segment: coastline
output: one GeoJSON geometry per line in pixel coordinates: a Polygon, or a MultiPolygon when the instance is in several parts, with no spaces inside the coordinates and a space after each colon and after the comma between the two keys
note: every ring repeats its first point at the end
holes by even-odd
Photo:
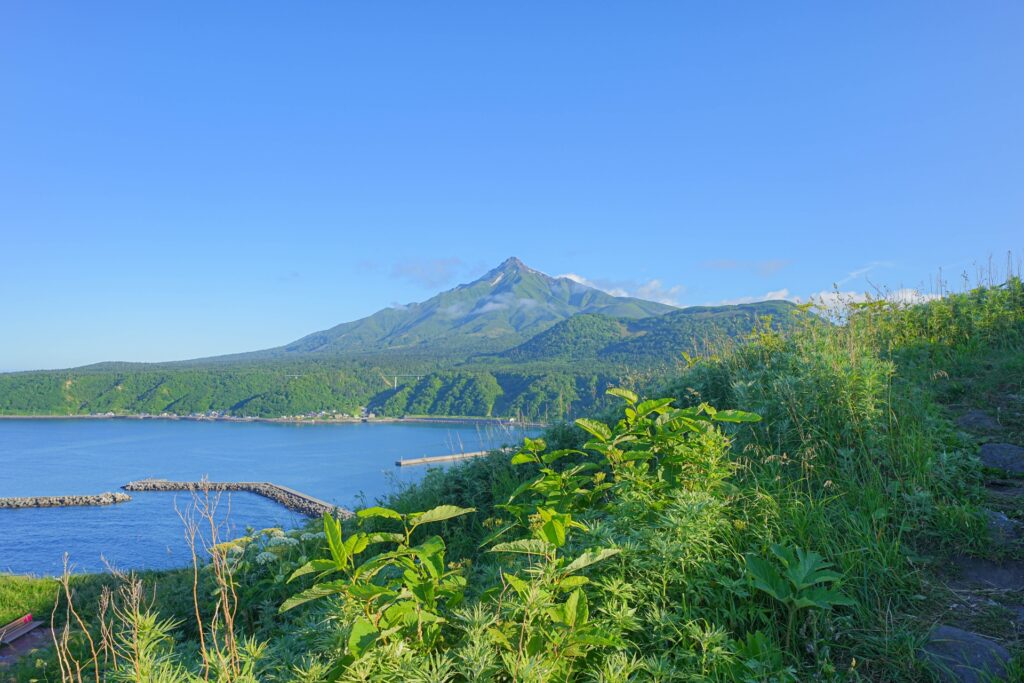
{"type": "Polygon", "coordinates": [[[351,417],[265,417],[220,415],[216,416],[194,415],[110,414],[48,415],[0,415],[0,420],[155,420],[182,421],[221,422],[250,422],[296,424],[386,424],[407,423],[472,424],[540,428],[548,427],[546,423],[521,421],[510,422],[508,418],[426,416],[357,418],[351,417]]]}

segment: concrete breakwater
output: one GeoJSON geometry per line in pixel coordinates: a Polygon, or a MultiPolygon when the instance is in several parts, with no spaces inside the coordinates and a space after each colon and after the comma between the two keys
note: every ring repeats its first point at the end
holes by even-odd
{"type": "Polygon", "coordinates": [[[110,505],[130,501],[132,497],[123,493],[104,492],[100,494],[86,495],[46,496],[14,497],[0,498],[0,509],[9,509],[47,507],[85,506],[97,506],[110,505]]]}
{"type": "MultiPolygon", "coordinates": [[[[476,451],[437,456],[429,456],[414,458],[396,460],[395,465],[400,467],[447,462],[480,457],[488,455],[491,451],[476,451]]],[[[508,449],[499,449],[503,451],[508,449]]]]}
{"type": "Polygon", "coordinates": [[[125,484],[122,488],[127,491],[152,492],[187,491],[208,491],[212,492],[233,491],[243,491],[257,494],[274,501],[292,510],[311,517],[319,517],[326,513],[347,517],[351,515],[350,511],[293,489],[268,482],[220,482],[198,481],[174,481],[162,479],[143,479],[125,484]]]}

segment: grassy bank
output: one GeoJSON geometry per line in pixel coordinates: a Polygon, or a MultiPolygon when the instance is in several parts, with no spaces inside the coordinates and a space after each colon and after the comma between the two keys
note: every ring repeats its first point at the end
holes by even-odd
{"type": "MultiPolygon", "coordinates": [[[[118,613],[83,607],[96,601],[84,588],[76,598],[91,625],[92,645],[78,627],[59,664],[53,657],[19,671],[23,680],[58,680],[70,657],[82,663],[85,680],[94,666],[122,678],[144,669],[151,680],[676,681],[930,680],[932,675],[916,653],[950,600],[942,578],[948,559],[958,552],[990,553],[993,548],[976,442],[953,426],[952,409],[971,405],[1005,417],[1011,438],[1018,438],[1024,339],[1024,292],[1018,279],[915,306],[881,301],[854,305],[836,325],[808,319],[784,335],[768,327],[691,365],[650,392],[665,398],[645,401],[627,391],[613,391],[616,413],[551,429],[512,458],[497,454],[438,472],[349,521],[288,533],[270,531],[220,549],[211,565],[200,570],[193,601],[192,570],[147,578],[145,588],[109,597],[118,613]]],[[[6,591],[41,600],[48,587],[24,580],[6,591]]],[[[1019,654],[1012,631],[993,627],[991,633],[1019,654]]]]}

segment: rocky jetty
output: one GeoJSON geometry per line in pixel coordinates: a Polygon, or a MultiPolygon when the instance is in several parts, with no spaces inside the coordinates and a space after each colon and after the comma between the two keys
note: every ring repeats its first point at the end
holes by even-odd
{"type": "Polygon", "coordinates": [[[292,510],[311,517],[319,517],[326,513],[344,516],[351,515],[349,511],[295,490],[268,482],[238,482],[176,481],[161,479],[145,479],[127,483],[121,488],[127,491],[153,492],[186,491],[208,491],[212,492],[233,491],[243,491],[257,494],[274,501],[292,510]]]}
{"type": "Polygon", "coordinates": [[[79,506],[97,506],[110,505],[130,501],[131,497],[124,493],[105,492],[100,494],[90,495],[42,496],[0,498],[0,509],[79,506]]]}

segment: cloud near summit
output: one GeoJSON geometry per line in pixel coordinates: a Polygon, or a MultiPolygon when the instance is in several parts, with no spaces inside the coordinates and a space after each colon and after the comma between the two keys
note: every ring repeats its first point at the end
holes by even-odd
{"type": "Polygon", "coordinates": [[[667,286],[660,279],[652,279],[645,282],[627,281],[614,281],[602,279],[592,280],[575,273],[565,273],[556,277],[569,279],[585,286],[601,290],[614,296],[631,297],[647,300],[674,306],[680,306],[679,297],[686,293],[686,287],[682,285],[667,286]]]}

